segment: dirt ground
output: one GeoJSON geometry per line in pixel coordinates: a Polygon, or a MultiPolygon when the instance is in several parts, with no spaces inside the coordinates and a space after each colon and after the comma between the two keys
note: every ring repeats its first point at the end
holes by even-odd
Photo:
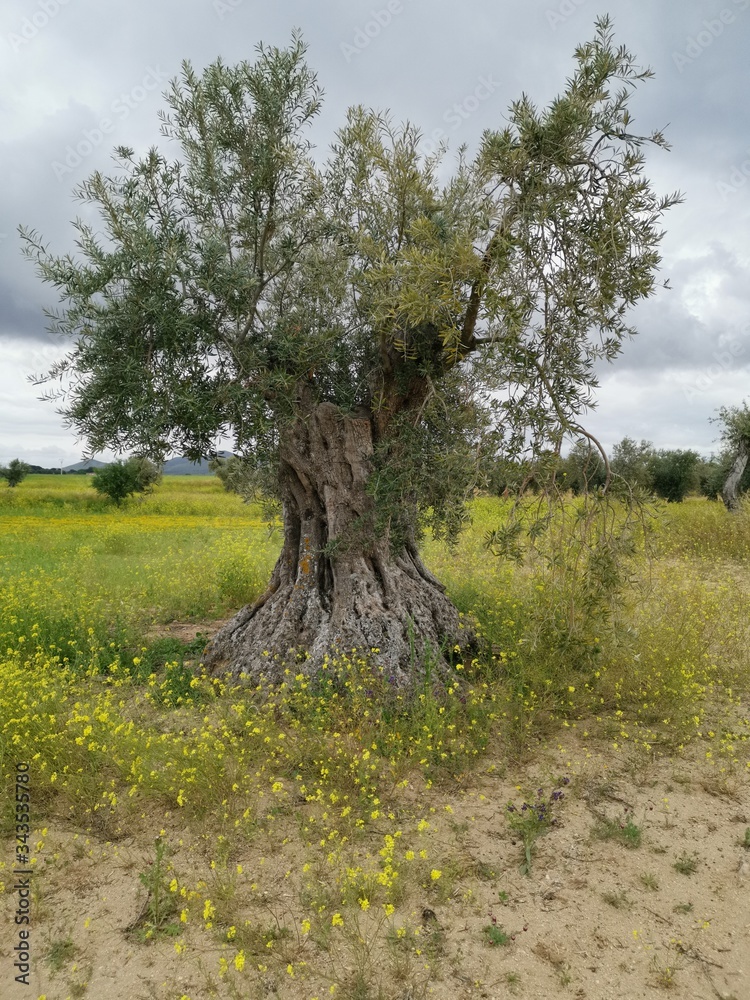
{"type": "MultiPolygon", "coordinates": [[[[429,849],[453,880],[442,897],[414,885],[389,921],[421,934],[421,946],[401,949],[397,935],[386,944],[383,917],[358,913],[354,937],[348,909],[342,910],[346,926],[325,951],[297,931],[285,946],[294,975],[284,973],[284,961],[249,962],[241,974],[217,975],[223,944],[202,926],[186,926],[178,953],[173,938],[142,944],[129,931],[145,904],[139,875],[153,855],[153,842],[144,836],[110,840],[61,817],[41,831],[30,928],[33,971],[29,988],[13,983],[12,944],[17,940],[10,873],[11,841],[3,843],[5,891],[0,922],[0,993],[4,999],[168,1000],[271,996],[299,1000],[332,996],[352,1000],[397,1000],[568,997],[584,1000],[633,1000],[662,994],[683,1000],[749,1000],[750,980],[750,772],[740,766],[729,772],[699,749],[684,755],[646,760],[644,753],[570,742],[541,749],[532,769],[485,758],[481,769],[463,780],[431,789],[427,802],[415,783],[400,807],[435,808],[429,849]],[[557,812],[560,821],[536,843],[530,876],[521,874],[522,846],[506,823],[505,803],[528,797],[538,784],[548,791],[553,775],[571,778],[557,812]],[[616,832],[627,826],[641,831],[639,847],[620,842],[616,832]],[[495,926],[509,938],[505,943],[490,944],[485,928],[495,926]]],[[[265,842],[239,855],[256,907],[297,928],[306,914],[300,903],[303,854],[265,842]]],[[[172,825],[167,834],[178,847],[171,862],[183,881],[195,883],[207,866],[200,839],[172,825]]],[[[383,834],[371,831],[374,856],[383,834]]],[[[298,820],[289,816],[290,833],[298,820]]]]}

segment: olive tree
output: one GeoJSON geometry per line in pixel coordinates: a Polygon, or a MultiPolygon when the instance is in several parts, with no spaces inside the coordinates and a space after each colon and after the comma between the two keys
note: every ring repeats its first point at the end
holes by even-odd
{"type": "Polygon", "coordinates": [[[148,459],[143,457],[131,457],[126,462],[118,461],[108,464],[94,473],[91,480],[92,487],[102,496],[106,496],[120,506],[126,498],[136,493],[149,493],[161,477],[160,468],[148,459]]]}
{"type": "Polygon", "coordinates": [[[507,125],[485,133],[474,157],[460,149],[449,181],[437,179],[441,155],[422,153],[418,127],[362,107],[351,108],[326,157],[314,157],[306,131],[321,107],[321,93],[298,36],[284,49],[259,45],[256,62],[228,66],[219,60],[199,74],[188,62],[168,89],[161,125],[173,156],[153,148],[141,157],[120,146],[116,176],[95,173],[77,189],[78,198],[99,211],[99,225],[77,221],[77,255],[54,256],[32,230],[21,231],[42,278],[60,290],[64,306],[52,314],[53,328],[74,343],[68,354],[42,378],[62,381],[62,411],[94,450],[130,448],[159,457],[172,449],[196,458],[214,452],[218,438],[230,435],[258,490],[282,504],[283,548],[265,593],[217,634],[206,655],[211,668],[278,678],[284,662],[303,649],[311,672],[332,648],[369,652],[398,681],[406,682],[425,657],[468,640],[458,612],[417,551],[423,531],[453,538],[465,521],[464,505],[487,458],[555,448],[564,433],[580,433],[581,416],[592,401],[596,362],[615,359],[629,333],[627,308],[656,291],[662,215],[680,196],[658,197],[644,174],[644,148],[667,145],[661,132],[634,133],[628,105],[633,88],[650,76],[614,38],[607,18],[578,50],[565,90],[541,111],[524,95],[510,107],[507,125]]]}
{"type": "Polygon", "coordinates": [[[599,452],[590,440],[582,437],[575,441],[562,465],[563,476],[563,485],[577,494],[584,494],[601,489],[607,480],[607,469],[599,452]]]}
{"type": "Polygon", "coordinates": [[[0,478],[4,478],[7,482],[9,488],[14,488],[30,473],[30,468],[27,464],[16,458],[10,461],[7,467],[0,467],[0,478]]]}
{"type": "Polygon", "coordinates": [[[661,450],[652,452],[648,460],[647,469],[651,489],[657,496],[671,502],[682,502],[689,493],[697,489],[699,485],[699,475],[700,457],[698,453],[692,450],[661,450]]]}
{"type": "Polygon", "coordinates": [[[725,481],[721,492],[726,508],[732,511],[739,508],[738,493],[750,455],[750,409],[745,401],[741,407],[722,407],[719,411],[718,421],[722,428],[721,436],[727,453],[731,456],[725,481]]]}
{"type": "Polygon", "coordinates": [[[640,444],[628,437],[624,437],[621,441],[614,445],[612,452],[611,467],[613,474],[620,476],[629,486],[645,490],[651,489],[652,484],[649,463],[654,453],[653,443],[642,439],[640,444]]]}

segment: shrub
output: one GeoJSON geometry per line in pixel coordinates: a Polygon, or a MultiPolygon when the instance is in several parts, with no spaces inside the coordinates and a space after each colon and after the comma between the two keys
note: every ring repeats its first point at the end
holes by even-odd
{"type": "Polygon", "coordinates": [[[141,457],[133,457],[124,462],[118,461],[110,464],[96,472],[92,478],[92,485],[99,494],[107,496],[119,506],[123,500],[134,493],[141,493],[150,492],[154,485],[159,479],[161,475],[160,470],[148,459],[141,457]]]}
{"type": "Polygon", "coordinates": [[[0,467],[0,478],[5,478],[10,488],[14,487],[20,483],[29,473],[30,467],[16,458],[11,461],[7,467],[0,467]]]}
{"type": "Polygon", "coordinates": [[[657,496],[672,502],[682,502],[689,492],[696,490],[699,484],[699,468],[700,458],[696,452],[688,450],[662,450],[652,456],[649,462],[649,471],[651,475],[652,487],[657,496]]]}

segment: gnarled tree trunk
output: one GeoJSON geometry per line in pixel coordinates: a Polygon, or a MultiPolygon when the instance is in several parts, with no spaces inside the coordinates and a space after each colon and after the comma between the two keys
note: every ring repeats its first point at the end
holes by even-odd
{"type": "Polygon", "coordinates": [[[331,651],[370,655],[397,684],[410,684],[423,663],[428,648],[437,659],[446,643],[468,645],[472,637],[459,620],[459,614],[441,585],[423,564],[413,542],[393,554],[387,533],[375,538],[368,528],[374,508],[364,489],[372,469],[373,441],[371,419],[343,414],[335,405],[325,402],[313,407],[285,431],[280,448],[280,479],[284,516],[284,544],[266,592],[254,605],[246,607],[219,632],[210,643],[203,663],[214,673],[229,671],[236,677],[243,673],[278,683],[286,666],[294,664],[305,651],[309,656],[295,668],[312,674],[331,651]]]}
{"type": "Polygon", "coordinates": [[[737,454],[729,472],[728,476],[722,491],[722,498],[728,510],[732,511],[738,509],[738,488],[748,461],[748,442],[743,439],[740,443],[737,454]]]}

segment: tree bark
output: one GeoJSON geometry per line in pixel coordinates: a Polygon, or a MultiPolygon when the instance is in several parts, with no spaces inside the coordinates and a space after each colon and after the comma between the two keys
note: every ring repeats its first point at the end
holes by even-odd
{"type": "Polygon", "coordinates": [[[738,500],[738,487],[748,461],[748,441],[742,440],[739,445],[738,451],[730,470],[726,481],[722,491],[722,498],[728,510],[733,511],[737,509],[739,505],[738,500]]]}
{"type": "Polygon", "coordinates": [[[325,402],[311,408],[284,432],[280,447],[280,480],[284,518],[284,544],[266,592],[254,605],[244,608],[211,640],[203,662],[212,673],[248,674],[253,680],[281,681],[287,666],[310,675],[320,669],[325,657],[338,653],[370,656],[397,686],[411,685],[424,668],[428,656],[438,670],[446,665],[443,649],[472,644],[473,637],[437,579],[424,566],[412,541],[393,553],[387,531],[377,535],[372,531],[374,508],[365,488],[372,469],[373,431],[372,419],[343,414],[335,405],[325,402]]]}

